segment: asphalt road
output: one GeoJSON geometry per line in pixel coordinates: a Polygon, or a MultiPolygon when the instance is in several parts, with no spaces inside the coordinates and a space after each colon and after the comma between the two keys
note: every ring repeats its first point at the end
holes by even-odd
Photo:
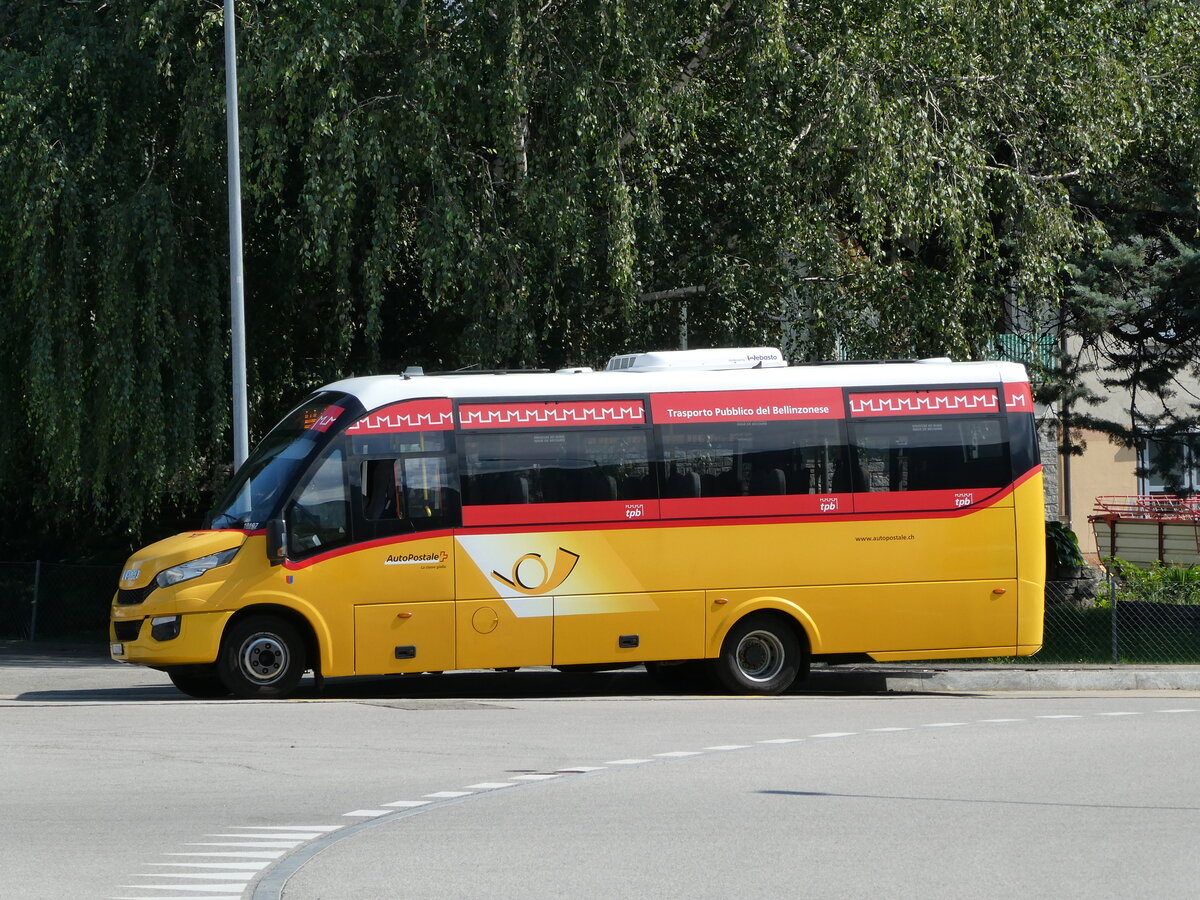
{"type": "Polygon", "coordinates": [[[4,898],[235,897],[251,900],[396,897],[772,897],[782,895],[940,897],[1092,897],[1192,895],[1200,872],[1192,844],[1200,823],[1200,791],[1195,748],[1200,737],[1200,694],[1193,692],[918,694],[803,694],[761,699],[663,693],[635,669],[591,679],[531,671],[507,675],[454,675],[334,684],[326,695],[282,703],[186,701],[157,673],[92,659],[55,661],[0,657],[0,832],[4,898]]]}

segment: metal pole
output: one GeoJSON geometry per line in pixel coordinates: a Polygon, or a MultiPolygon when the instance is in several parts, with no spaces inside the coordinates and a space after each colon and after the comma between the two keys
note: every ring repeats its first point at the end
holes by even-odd
{"type": "Polygon", "coordinates": [[[36,636],[38,607],[40,591],[41,571],[41,562],[39,559],[35,564],[33,590],[33,594],[31,606],[29,639],[32,643],[36,636]]]}
{"type": "Polygon", "coordinates": [[[244,462],[249,453],[243,270],[239,133],[234,0],[225,0],[224,7],[227,119],[229,231],[231,307],[231,333],[233,457],[235,471],[244,462]]]}

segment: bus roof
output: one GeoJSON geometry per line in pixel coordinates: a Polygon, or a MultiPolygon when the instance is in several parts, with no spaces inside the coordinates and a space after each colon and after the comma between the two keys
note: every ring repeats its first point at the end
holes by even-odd
{"type": "Polygon", "coordinates": [[[385,375],[349,378],[327,385],[320,390],[343,392],[357,397],[368,411],[396,401],[415,398],[445,397],[454,399],[543,398],[634,395],[665,393],[820,387],[872,387],[991,384],[1028,382],[1023,365],[1007,362],[953,362],[941,360],[868,364],[857,363],[722,370],[690,370],[676,367],[653,371],[612,370],[591,372],[427,375],[385,375]]]}

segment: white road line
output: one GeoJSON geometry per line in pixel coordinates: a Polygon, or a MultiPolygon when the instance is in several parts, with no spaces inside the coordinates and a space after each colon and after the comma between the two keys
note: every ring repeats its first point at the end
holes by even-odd
{"type": "Polygon", "coordinates": [[[580,773],[585,773],[604,770],[606,766],[574,766],[576,767],[561,768],[555,771],[565,774],[580,773]]]}
{"type": "Polygon", "coordinates": [[[1114,712],[1105,712],[1097,713],[1098,716],[1108,716],[1112,717],[1119,716],[1136,716],[1142,713],[1126,711],[1116,711],[1114,712]]]}
{"type": "MultiPolygon", "coordinates": [[[[210,895],[205,900],[242,900],[242,893],[232,894],[210,895]]],[[[149,895],[155,900],[195,900],[195,895],[179,896],[149,895]]],[[[107,899],[110,900],[148,900],[148,896],[144,895],[139,897],[116,896],[107,899]]],[[[178,889],[178,886],[172,886],[173,889],[178,889]]]]}
{"type": "MultiPolygon", "coordinates": [[[[762,744],[773,745],[794,743],[803,741],[805,739],[799,738],[781,738],[777,739],[761,740],[755,743],[762,744]]],[[[819,737],[822,735],[816,735],[819,737]]]]}
{"type": "Polygon", "coordinates": [[[191,863],[169,862],[157,862],[143,863],[147,866],[179,867],[184,868],[204,868],[208,869],[217,868],[225,870],[241,870],[258,871],[266,867],[267,863],[245,862],[228,862],[195,862],[191,863]]]}
{"type": "Polygon", "coordinates": [[[650,759],[632,758],[627,759],[613,760],[605,763],[606,766],[621,765],[635,765],[650,762],[650,759]]]}
{"type": "Polygon", "coordinates": [[[992,719],[987,719],[977,720],[978,724],[995,723],[1011,723],[1025,721],[1024,719],[1018,718],[994,718],[992,719]]]}
{"type": "Polygon", "coordinates": [[[214,834],[208,834],[204,837],[216,837],[249,839],[272,840],[279,841],[289,839],[294,839],[293,843],[298,844],[321,836],[326,832],[289,832],[272,834],[268,833],[214,834]]]}
{"type": "Polygon", "coordinates": [[[274,860],[285,856],[283,852],[254,851],[234,852],[213,852],[170,852],[163,855],[170,856],[201,857],[224,858],[255,859],[274,860]]]}
{"type": "Polygon", "coordinates": [[[679,758],[702,755],[700,751],[671,751],[667,752],[654,754],[655,757],[666,758],[679,758]]]}
{"type": "Polygon", "coordinates": [[[1062,714],[1049,714],[1047,715],[1041,715],[1035,716],[1035,718],[1042,719],[1073,719],[1082,718],[1082,715],[1062,714]]]}
{"type": "Polygon", "coordinates": [[[830,732],[826,733],[817,734],[810,736],[813,738],[836,738],[856,735],[856,732],[830,732]]]}
{"type": "Polygon", "coordinates": [[[913,730],[911,727],[881,727],[877,728],[869,729],[870,732],[901,732],[913,730]]]}
{"type": "Polygon", "coordinates": [[[344,817],[369,818],[381,816],[391,812],[391,810],[381,809],[361,809],[343,813],[344,817]]]}
{"type": "Polygon", "coordinates": [[[543,781],[562,777],[562,773],[557,772],[555,773],[532,773],[513,776],[513,781],[543,781]]]}
{"type": "Polygon", "coordinates": [[[386,807],[403,808],[413,808],[428,805],[433,801],[427,800],[402,800],[381,804],[386,807]]]}
{"type": "Polygon", "coordinates": [[[471,795],[472,791],[440,791],[424,795],[423,796],[430,799],[449,799],[471,795]]]}
{"type": "Polygon", "coordinates": [[[285,831],[317,832],[326,833],[336,831],[346,827],[340,824],[338,825],[298,825],[276,826],[267,825],[245,826],[225,826],[234,829],[240,829],[270,831],[285,831]]]}
{"type": "Polygon", "coordinates": [[[1185,708],[1179,709],[1170,709],[1158,710],[1158,712],[1171,714],[1178,713],[1190,713],[1195,712],[1198,710],[1185,708]]]}
{"type": "Polygon", "coordinates": [[[210,842],[186,842],[184,846],[206,847],[234,847],[257,848],[290,849],[303,844],[304,840],[293,840],[291,841],[264,841],[210,842]]]}
{"type": "Polygon", "coordinates": [[[223,882],[244,881],[248,882],[257,876],[255,872],[227,872],[195,873],[161,873],[135,873],[129,877],[192,879],[205,879],[223,882]]]}
{"type": "Polygon", "coordinates": [[[727,745],[721,745],[706,747],[703,750],[710,751],[729,751],[741,749],[747,749],[752,745],[729,744],[727,745]]]}
{"type": "Polygon", "coordinates": [[[941,722],[937,723],[927,723],[921,727],[935,728],[954,727],[966,725],[967,723],[962,722],[941,722]]]}
{"type": "Polygon", "coordinates": [[[199,894],[227,894],[232,890],[236,890],[241,897],[242,884],[118,884],[119,888],[139,890],[187,890],[199,894]]]}
{"type": "Polygon", "coordinates": [[[511,782],[481,782],[481,783],[465,786],[470,790],[474,791],[481,790],[494,790],[516,785],[511,782]]]}

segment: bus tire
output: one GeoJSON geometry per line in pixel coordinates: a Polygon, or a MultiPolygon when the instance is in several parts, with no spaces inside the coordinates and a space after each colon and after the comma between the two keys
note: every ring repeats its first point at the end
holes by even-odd
{"type": "Polygon", "coordinates": [[[281,617],[259,615],[233,622],[224,635],[217,664],[219,678],[229,692],[240,698],[251,699],[282,698],[290,695],[295,689],[306,667],[305,643],[295,627],[281,617]]]}
{"type": "Polygon", "coordinates": [[[728,633],[722,645],[720,656],[712,661],[711,670],[716,681],[730,693],[777,694],[789,688],[802,669],[804,648],[793,627],[780,616],[760,613],[748,616],[735,624],[728,633]]]}
{"type": "Polygon", "coordinates": [[[166,670],[173,685],[184,694],[197,699],[216,699],[229,696],[230,691],[221,680],[212,666],[199,667],[185,666],[166,670]]]}

